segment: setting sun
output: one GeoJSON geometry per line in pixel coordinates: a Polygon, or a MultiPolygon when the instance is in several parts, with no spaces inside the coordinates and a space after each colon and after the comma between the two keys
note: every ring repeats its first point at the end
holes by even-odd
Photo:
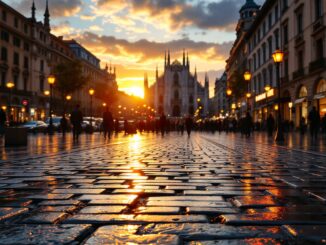
{"type": "Polygon", "coordinates": [[[142,98],[144,98],[144,93],[143,88],[135,86],[131,86],[124,88],[120,88],[121,91],[125,92],[130,95],[136,96],[142,98]]]}

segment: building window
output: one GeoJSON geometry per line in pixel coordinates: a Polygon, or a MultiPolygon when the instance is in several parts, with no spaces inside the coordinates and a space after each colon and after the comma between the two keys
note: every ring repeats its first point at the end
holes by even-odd
{"type": "Polygon", "coordinates": [[[276,48],[279,48],[279,30],[277,30],[279,29],[275,30],[274,34],[275,40],[275,44],[276,48]]]}
{"type": "Polygon", "coordinates": [[[284,73],[285,77],[288,77],[289,73],[289,60],[288,59],[284,59],[284,73]]]}
{"type": "Polygon", "coordinates": [[[175,100],[179,99],[179,91],[177,90],[175,90],[174,95],[174,99],[177,99],[175,100]]]}
{"type": "Polygon", "coordinates": [[[271,65],[269,68],[269,80],[271,86],[273,83],[273,68],[271,65]]]}
{"type": "Polygon", "coordinates": [[[44,72],[44,61],[42,60],[40,60],[40,71],[43,72],[44,72]]]}
{"type": "Polygon", "coordinates": [[[265,42],[262,46],[263,58],[263,63],[266,62],[267,59],[266,54],[266,46],[265,42]]]}
{"type": "Polygon", "coordinates": [[[4,10],[2,10],[2,19],[5,23],[7,20],[7,12],[4,10]]]}
{"type": "Polygon", "coordinates": [[[259,48],[258,50],[257,56],[258,58],[258,67],[262,66],[261,65],[261,52],[259,48]]]}
{"type": "Polygon", "coordinates": [[[44,78],[42,77],[40,77],[40,91],[43,92],[44,90],[44,78]]]}
{"type": "Polygon", "coordinates": [[[254,69],[258,68],[257,67],[256,55],[255,53],[253,57],[254,61],[254,69]]]}
{"type": "Polygon", "coordinates": [[[303,31],[303,14],[301,10],[300,13],[299,11],[296,15],[297,25],[297,34],[301,34],[303,31]]]}
{"type": "Polygon", "coordinates": [[[174,82],[174,86],[179,86],[179,77],[177,73],[175,73],[173,77],[173,82],[174,80],[173,84],[174,82]]]}
{"type": "Polygon", "coordinates": [[[278,11],[278,5],[276,5],[274,10],[275,14],[275,23],[277,21],[279,17],[279,12],[278,14],[279,9],[278,11]]]}
{"type": "Polygon", "coordinates": [[[26,75],[23,80],[24,84],[23,86],[25,87],[23,88],[25,92],[26,91],[27,91],[28,82],[28,78],[26,75]]]}
{"type": "Polygon", "coordinates": [[[16,52],[14,52],[14,63],[13,61],[14,65],[20,66],[19,65],[19,54],[16,52]]]}
{"type": "Polygon", "coordinates": [[[297,62],[298,67],[298,71],[299,70],[303,69],[304,65],[303,60],[304,56],[303,58],[303,52],[304,51],[300,50],[297,55],[297,60],[298,64],[297,62]]]}
{"type": "Polygon", "coordinates": [[[28,57],[24,57],[24,68],[27,69],[29,68],[29,61],[28,57]]]}
{"type": "Polygon", "coordinates": [[[14,20],[14,27],[17,28],[19,27],[19,22],[17,17],[15,17],[14,20]]]}
{"type": "Polygon", "coordinates": [[[13,81],[15,85],[15,89],[19,88],[18,87],[18,83],[19,75],[18,74],[14,74],[13,77],[13,81]]]}
{"type": "Polygon", "coordinates": [[[287,10],[288,4],[288,0],[282,0],[282,6],[283,12],[286,8],[287,10]]]}
{"type": "Polygon", "coordinates": [[[272,15],[271,12],[268,16],[268,24],[270,30],[272,26],[272,15]]]}
{"type": "Polygon", "coordinates": [[[8,53],[7,48],[3,47],[1,49],[1,61],[7,61],[8,57],[8,53]]]}
{"type": "Polygon", "coordinates": [[[19,38],[15,36],[14,35],[13,42],[14,46],[18,47],[19,49],[20,45],[20,41],[21,42],[19,38]]]}
{"type": "Polygon", "coordinates": [[[316,21],[318,19],[323,15],[322,10],[322,0],[315,0],[315,17],[316,21]]]}
{"type": "Polygon", "coordinates": [[[6,71],[2,71],[1,74],[1,86],[5,87],[3,86],[5,86],[7,81],[6,80],[6,74],[7,76],[6,71]]]}
{"type": "Polygon", "coordinates": [[[193,95],[190,95],[189,98],[189,102],[191,105],[194,101],[194,99],[193,95]]]}
{"type": "Polygon", "coordinates": [[[269,37],[268,40],[268,45],[269,53],[269,57],[271,57],[273,52],[273,50],[272,37],[269,37]]]}
{"type": "Polygon", "coordinates": [[[263,25],[263,35],[267,34],[266,33],[266,22],[264,20],[263,25]]]}
{"type": "Polygon", "coordinates": [[[24,49],[25,51],[29,51],[29,44],[26,42],[24,42],[24,49]]]}
{"type": "Polygon", "coordinates": [[[28,34],[28,25],[26,24],[24,24],[24,30],[25,34],[28,34]]]}
{"type": "Polygon", "coordinates": [[[9,42],[9,33],[3,30],[1,32],[1,40],[8,42],[9,42]]]}
{"type": "Polygon", "coordinates": [[[288,42],[288,24],[284,24],[283,27],[283,43],[285,46],[288,42]]]}
{"type": "Polygon", "coordinates": [[[316,43],[316,56],[317,60],[324,58],[324,52],[323,43],[323,39],[321,38],[317,40],[316,43]]]}

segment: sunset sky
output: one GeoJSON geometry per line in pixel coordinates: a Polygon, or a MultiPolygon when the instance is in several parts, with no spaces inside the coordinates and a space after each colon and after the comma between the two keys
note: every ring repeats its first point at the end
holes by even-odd
{"type": "MultiPolygon", "coordinates": [[[[239,16],[238,11],[246,0],[134,0],[49,0],[51,18],[52,32],[57,35],[62,35],[67,39],[74,38],[101,59],[103,68],[106,62],[116,66],[117,70],[119,89],[138,96],[142,91],[144,72],[148,73],[150,83],[154,82],[155,71],[156,65],[162,73],[164,61],[164,51],[170,49],[172,60],[177,59],[181,60],[183,47],[189,54],[192,73],[196,65],[199,75],[199,79],[203,82],[205,72],[209,73],[211,91],[209,96],[212,96],[215,79],[220,76],[225,66],[225,62],[235,37],[235,26],[239,16]]],[[[29,18],[32,0],[3,0],[8,4],[29,18]]],[[[43,21],[43,17],[45,5],[45,0],[35,0],[37,11],[37,19],[43,21]]],[[[257,4],[262,4],[263,0],[257,0],[257,4]]]]}

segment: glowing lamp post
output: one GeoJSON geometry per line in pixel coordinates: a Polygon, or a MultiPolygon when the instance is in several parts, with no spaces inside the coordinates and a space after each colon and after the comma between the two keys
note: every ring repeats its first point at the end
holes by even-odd
{"type": "Polygon", "coordinates": [[[247,95],[246,93],[247,102],[246,100],[247,105],[247,109],[249,112],[249,100],[251,96],[249,86],[250,86],[250,82],[252,75],[249,71],[246,71],[244,74],[244,78],[247,83],[248,81],[247,90],[247,95]],[[248,95],[248,94],[250,94],[249,98],[248,95]]]}
{"type": "Polygon", "coordinates": [[[278,96],[278,102],[277,109],[278,107],[277,114],[277,130],[275,138],[275,141],[280,142],[284,141],[283,129],[282,125],[281,110],[281,96],[280,77],[280,63],[284,62],[283,61],[284,56],[284,52],[279,49],[276,49],[274,53],[272,55],[274,62],[276,65],[277,80],[278,96]]]}
{"type": "Polygon", "coordinates": [[[232,91],[229,87],[226,91],[226,93],[228,97],[228,107],[232,106],[231,105],[231,99],[232,91]]]}
{"type": "Polygon", "coordinates": [[[54,75],[49,75],[47,79],[48,81],[48,83],[50,87],[50,101],[49,116],[50,120],[49,121],[49,134],[53,134],[53,123],[52,114],[52,110],[53,104],[52,106],[53,100],[52,102],[53,98],[53,86],[55,83],[56,79],[54,75]]]}
{"type": "Polygon", "coordinates": [[[90,90],[89,88],[90,102],[90,130],[91,130],[90,132],[92,133],[93,126],[92,125],[92,110],[93,96],[95,92],[95,90],[91,88],[90,90]]]}
{"type": "Polygon", "coordinates": [[[13,89],[15,85],[14,83],[10,81],[10,82],[7,83],[6,86],[9,90],[8,106],[8,108],[9,122],[11,123],[11,99],[12,89],[13,89]]]}
{"type": "Polygon", "coordinates": [[[264,89],[265,89],[266,93],[267,92],[271,89],[271,86],[270,85],[266,85],[264,89]]]}

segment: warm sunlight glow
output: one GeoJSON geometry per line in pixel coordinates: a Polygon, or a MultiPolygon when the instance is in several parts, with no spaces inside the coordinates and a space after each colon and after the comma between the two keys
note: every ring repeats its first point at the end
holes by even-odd
{"type": "Polygon", "coordinates": [[[144,91],[142,87],[131,86],[129,87],[121,88],[120,90],[127,93],[128,94],[143,98],[144,98],[144,91]]]}

